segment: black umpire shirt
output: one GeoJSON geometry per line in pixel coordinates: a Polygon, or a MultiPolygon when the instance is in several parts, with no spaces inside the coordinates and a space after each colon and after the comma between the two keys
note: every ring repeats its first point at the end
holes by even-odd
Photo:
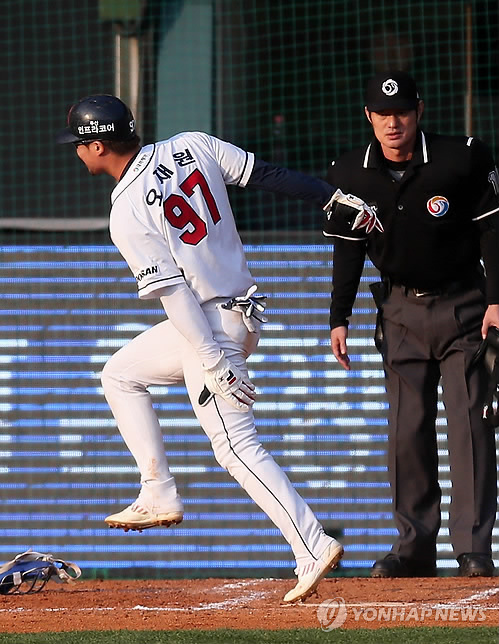
{"type": "Polygon", "coordinates": [[[479,269],[482,257],[487,277],[487,304],[499,304],[499,193],[498,176],[490,150],[483,142],[476,138],[443,136],[418,130],[416,146],[411,161],[399,164],[386,161],[379,143],[375,137],[368,146],[348,152],[332,164],[328,173],[328,182],[361,198],[375,209],[385,232],[375,230],[368,235],[363,231],[351,231],[345,223],[332,218],[324,222],[324,235],[334,237],[333,288],[330,321],[331,328],[348,325],[363,268],[366,252],[383,277],[394,283],[421,290],[440,289],[451,283],[470,280],[479,269]],[[402,179],[396,180],[397,173],[403,173],[402,179]]]}

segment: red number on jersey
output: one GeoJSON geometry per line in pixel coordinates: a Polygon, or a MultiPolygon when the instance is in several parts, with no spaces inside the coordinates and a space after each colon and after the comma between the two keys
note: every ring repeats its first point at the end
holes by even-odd
{"type": "MultiPolygon", "coordinates": [[[[185,198],[179,195],[172,194],[165,201],[163,205],[164,215],[170,224],[175,228],[181,230],[190,224],[190,230],[185,231],[180,235],[180,239],[185,243],[191,245],[197,245],[207,234],[207,228],[205,223],[189,204],[185,198]]],[[[197,168],[178,186],[187,197],[191,197],[194,193],[194,188],[199,185],[203,197],[209,210],[212,221],[215,225],[221,220],[221,216],[217,207],[216,203],[205,178],[197,168]]]]}
{"type": "Polygon", "coordinates": [[[205,178],[198,169],[195,169],[180,185],[181,190],[189,197],[193,195],[195,186],[200,186],[202,194],[210,213],[213,223],[216,224],[220,221],[221,217],[214,198],[212,194],[205,178]]]}
{"type": "Polygon", "coordinates": [[[183,232],[179,237],[183,242],[190,245],[197,245],[207,234],[206,224],[197,214],[183,197],[172,193],[165,201],[163,205],[164,214],[169,223],[175,228],[180,230],[191,224],[191,229],[183,232]]]}

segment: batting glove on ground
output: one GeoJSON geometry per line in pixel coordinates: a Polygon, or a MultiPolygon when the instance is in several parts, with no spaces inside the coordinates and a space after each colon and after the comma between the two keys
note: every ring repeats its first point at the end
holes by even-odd
{"type": "Polygon", "coordinates": [[[248,411],[253,404],[255,399],[255,387],[249,379],[245,378],[240,370],[228,360],[222,352],[220,359],[212,368],[205,370],[205,386],[199,397],[198,401],[201,406],[205,406],[212,399],[214,395],[219,395],[235,408],[240,411],[244,412],[248,411]]]}
{"type": "Polygon", "coordinates": [[[256,284],[250,287],[245,295],[233,298],[226,303],[222,304],[222,308],[242,313],[243,322],[250,332],[257,332],[260,326],[255,324],[254,319],[261,323],[265,323],[269,320],[262,315],[266,307],[266,296],[258,295],[253,295],[257,289],[256,284]]]}
{"type": "Polygon", "coordinates": [[[323,209],[326,213],[328,220],[333,217],[338,218],[343,218],[351,228],[351,230],[355,230],[365,228],[367,233],[369,233],[376,229],[382,233],[384,230],[382,225],[373,209],[359,198],[350,194],[345,194],[338,188],[326,205],[323,209]]]}

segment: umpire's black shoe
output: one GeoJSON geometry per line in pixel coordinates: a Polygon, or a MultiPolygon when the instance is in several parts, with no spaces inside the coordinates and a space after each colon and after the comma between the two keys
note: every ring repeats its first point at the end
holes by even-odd
{"type": "Polygon", "coordinates": [[[494,576],[495,570],[493,559],[489,555],[478,553],[464,553],[459,556],[457,560],[459,564],[459,576],[466,577],[490,577],[494,576]]]}
{"type": "Polygon", "coordinates": [[[416,577],[435,577],[437,573],[435,563],[419,562],[415,560],[406,558],[390,553],[383,558],[375,562],[370,573],[371,577],[376,578],[416,577]]]}

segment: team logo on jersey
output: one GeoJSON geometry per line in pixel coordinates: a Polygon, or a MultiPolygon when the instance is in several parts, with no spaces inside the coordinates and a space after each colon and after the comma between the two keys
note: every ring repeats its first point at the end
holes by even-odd
{"type": "Polygon", "coordinates": [[[448,212],[449,208],[449,202],[446,197],[440,196],[434,196],[427,201],[427,209],[430,214],[436,217],[440,217],[444,215],[448,212]]]}
{"type": "Polygon", "coordinates": [[[388,96],[392,96],[398,93],[398,84],[395,80],[391,79],[386,79],[383,83],[381,88],[384,94],[388,96]]]}
{"type": "Polygon", "coordinates": [[[497,166],[493,171],[489,173],[488,177],[488,181],[492,184],[493,189],[496,196],[499,195],[499,176],[497,166]]]}
{"type": "Polygon", "coordinates": [[[156,264],[156,266],[146,267],[148,268],[143,269],[138,273],[134,276],[137,282],[140,282],[144,277],[155,274],[159,273],[159,268],[156,264]]]}

